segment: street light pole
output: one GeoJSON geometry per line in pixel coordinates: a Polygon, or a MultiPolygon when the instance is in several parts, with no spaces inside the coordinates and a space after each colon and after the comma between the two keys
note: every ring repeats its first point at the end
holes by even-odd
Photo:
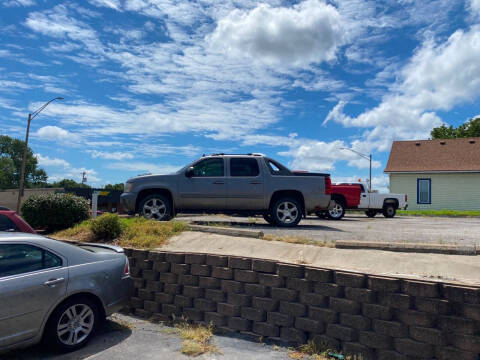
{"type": "Polygon", "coordinates": [[[361,157],[366,159],[369,160],[369,191],[371,191],[372,187],[372,154],[367,155],[350,148],[341,147],[343,148],[339,148],[343,150],[348,150],[354,153],[355,153],[361,157]]]}
{"type": "Polygon", "coordinates": [[[56,97],[46,103],[41,107],[34,112],[28,114],[28,120],[26,134],[24,150],[22,161],[18,195],[16,212],[19,214],[20,212],[21,198],[23,197],[25,172],[26,160],[28,149],[28,143],[30,127],[31,121],[42,111],[52,102],[56,100],[63,100],[63,97],[56,97]]]}

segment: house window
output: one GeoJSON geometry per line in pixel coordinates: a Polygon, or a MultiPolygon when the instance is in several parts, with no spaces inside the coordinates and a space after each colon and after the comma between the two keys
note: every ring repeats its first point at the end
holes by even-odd
{"type": "Polygon", "coordinates": [[[420,204],[431,204],[431,179],[417,179],[417,203],[420,204]]]}

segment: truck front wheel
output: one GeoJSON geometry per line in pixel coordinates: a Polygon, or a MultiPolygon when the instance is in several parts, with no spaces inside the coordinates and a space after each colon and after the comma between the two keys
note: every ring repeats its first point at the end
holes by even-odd
{"type": "Polygon", "coordinates": [[[396,212],[396,207],[392,204],[386,204],[383,209],[383,213],[384,217],[388,218],[392,218],[395,216],[396,212]]]}
{"type": "Polygon", "coordinates": [[[272,217],[276,224],[281,227],[293,227],[297,225],[300,221],[302,216],[302,207],[300,202],[296,198],[285,197],[277,200],[274,204],[272,208],[272,217]]]}
{"type": "Polygon", "coordinates": [[[366,216],[370,218],[372,218],[376,216],[377,212],[378,211],[372,210],[368,210],[366,211],[365,212],[366,216]]]}
{"type": "Polygon", "coordinates": [[[171,217],[172,211],[172,207],[170,202],[168,198],[163,195],[159,194],[152,194],[145,197],[140,203],[139,207],[140,211],[140,215],[148,219],[160,221],[168,221],[171,217]]]}

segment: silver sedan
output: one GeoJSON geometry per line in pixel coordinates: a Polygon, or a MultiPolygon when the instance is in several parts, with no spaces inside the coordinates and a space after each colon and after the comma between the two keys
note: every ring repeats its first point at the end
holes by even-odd
{"type": "Polygon", "coordinates": [[[121,309],[128,301],[133,292],[133,282],[130,276],[128,259],[121,248],[102,244],[71,244],[36,235],[23,233],[0,233],[0,353],[10,349],[28,346],[42,341],[63,351],[71,351],[85,345],[105,317],[121,309]]]}

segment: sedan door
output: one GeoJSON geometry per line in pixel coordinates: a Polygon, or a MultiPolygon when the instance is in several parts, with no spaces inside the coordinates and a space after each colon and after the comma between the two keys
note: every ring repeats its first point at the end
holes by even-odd
{"type": "Polygon", "coordinates": [[[244,158],[240,157],[233,157],[229,159],[229,175],[227,179],[227,206],[229,210],[259,210],[264,209],[265,205],[264,192],[264,178],[259,168],[258,159],[253,157],[244,158]]]}
{"type": "Polygon", "coordinates": [[[21,243],[0,243],[0,348],[8,346],[34,337],[39,334],[43,322],[50,309],[61,299],[65,296],[68,277],[68,272],[65,260],[52,252],[34,245],[21,243]]]}
{"type": "Polygon", "coordinates": [[[208,158],[201,160],[193,165],[193,172],[191,177],[187,176],[188,168],[183,176],[180,176],[179,187],[179,192],[180,200],[178,206],[184,210],[222,210],[226,208],[226,198],[227,192],[225,174],[225,164],[223,158],[208,158]]]}

